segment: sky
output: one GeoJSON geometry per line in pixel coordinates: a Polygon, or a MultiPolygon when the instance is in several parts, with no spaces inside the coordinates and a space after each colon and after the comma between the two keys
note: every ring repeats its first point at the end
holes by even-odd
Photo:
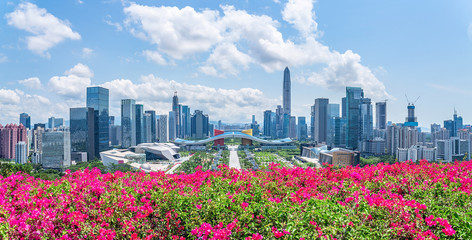
{"type": "Polygon", "coordinates": [[[472,1],[466,0],[441,1],[435,0],[408,1],[340,0],[260,0],[186,1],[148,0],[144,1],[94,0],[77,0],[43,1],[1,1],[0,6],[0,124],[17,123],[21,112],[31,114],[32,123],[45,122],[51,116],[69,118],[69,108],[85,106],[86,86],[101,86],[110,89],[110,115],[120,117],[120,99],[131,98],[144,105],[145,110],[156,110],[158,114],[169,114],[173,93],[177,91],[181,103],[190,107],[192,112],[197,109],[209,114],[211,121],[238,122],[250,122],[252,114],[261,124],[263,112],[282,104],[283,68],[289,66],[292,82],[292,115],[308,117],[315,98],[329,98],[331,103],[340,103],[347,86],[361,87],[373,102],[387,100],[387,119],[393,122],[403,122],[407,114],[407,95],[410,102],[420,97],[415,104],[419,125],[428,128],[431,123],[439,123],[451,118],[455,108],[466,124],[471,123],[472,111],[470,107],[472,79],[472,1]]]}

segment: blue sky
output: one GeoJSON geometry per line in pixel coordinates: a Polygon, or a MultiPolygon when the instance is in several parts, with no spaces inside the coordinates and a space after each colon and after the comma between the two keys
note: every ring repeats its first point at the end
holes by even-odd
{"type": "Polygon", "coordinates": [[[119,99],[132,98],[161,114],[168,114],[174,89],[178,91],[181,102],[190,106],[191,110],[200,109],[209,114],[211,120],[222,120],[228,122],[249,122],[252,114],[262,123],[262,111],[281,105],[283,68],[289,66],[292,78],[292,114],[298,116],[308,116],[315,97],[329,97],[331,102],[338,103],[345,94],[345,86],[358,86],[364,88],[366,96],[376,101],[388,99],[388,119],[394,122],[404,121],[406,110],[405,93],[411,99],[421,96],[416,105],[420,126],[427,127],[434,122],[439,123],[452,117],[454,105],[467,124],[472,117],[469,105],[472,94],[472,5],[472,1],[385,1],[311,0],[205,1],[113,1],[66,0],[62,1],[1,1],[0,9],[0,123],[18,122],[19,112],[30,113],[33,122],[44,122],[51,116],[68,118],[68,108],[85,106],[85,87],[99,85],[110,89],[111,115],[120,116],[119,99]]]}

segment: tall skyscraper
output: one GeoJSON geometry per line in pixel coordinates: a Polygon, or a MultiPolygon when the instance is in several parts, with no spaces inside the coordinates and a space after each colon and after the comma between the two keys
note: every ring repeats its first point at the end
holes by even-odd
{"type": "Polygon", "coordinates": [[[307,133],[307,129],[306,118],[304,117],[298,117],[298,140],[301,141],[306,141],[308,137],[307,133]]]}
{"type": "Polygon", "coordinates": [[[291,87],[290,72],[287,66],[284,71],[283,88],[283,106],[284,114],[288,114],[290,117],[291,113],[291,87]]]}
{"type": "Polygon", "coordinates": [[[296,139],[297,137],[297,130],[296,117],[294,116],[290,116],[289,125],[289,137],[292,139],[296,139]]]}
{"type": "Polygon", "coordinates": [[[176,138],[176,129],[177,125],[176,124],[176,114],[174,111],[170,111],[168,117],[168,140],[171,141],[175,140],[176,138]]]}
{"type": "Polygon", "coordinates": [[[198,139],[205,138],[209,136],[209,117],[200,110],[195,110],[195,111],[191,118],[191,124],[192,138],[196,138],[198,139]]]}
{"type": "Polygon", "coordinates": [[[105,151],[109,149],[109,90],[105,88],[101,87],[87,87],[87,107],[94,109],[95,113],[96,120],[95,137],[95,154],[99,157],[99,152],[105,151]]]}
{"type": "Polygon", "coordinates": [[[65,126],[65,122],[63,118],[59,118],[51,117],[48,119],[48,128],[51,129],[57,128],[65,126]]]}
{"type": "Polygon", "coordinates": [[[135,100],[131,99],[123,99],[121,102],[121,129],[122,143],[122,147],[127,148],[131,146],[135,146],[136,144],[136,127],[135,100]]]}
{"type": "Polygon", "coordinates": [[[26,113],[21,113],[20,116],[20,124],[22,124],[27,129],[31,129],[31,117],[26,113]]]}
{"type": "Polygon", "coordinates": [[[92,160],[96,157],[95,146],[95,112],[93,108],[88,108],[70,108],[70,136],[71,152],[87,152],[87,160],[92,160]]]}
{"type": "Polygon", "coordinates": [[[272,112],[271,110],[268,110],[264,111],[264,120],[263,131],[263,135],[267,137],[271,136],[272,120],[272,112]]]}
{"type": "Polygon", "coordinates": [[[159,115],[158,118],[158,140],[160,143],[164,143],[168,141],[167,135],[168,133],[168,116],[166,115],[159,115]]]}
{"type": "Polygon", "coordinates": [[[372,110],[371,99],[369,98],[362,98],[361,101],[361,141],[365,141],[372,140],[373,138],[373,115],[372,110]]]}
{"type": "Polygon", "coordinates": [[[190,109],[189,107],[185,105],[181,105],[181,134],[183,138],[186,138],[191,136],[191,116],[190,109]]]}
{"type": "Polygon", "coordinates": [[[361,100],[364,96],[363,90],[358,87],[346,87],[346,118],[347,122],[346,139],[346,147],[357,151],[359,145],[361,128],[361,118],[360,114],[361,100]]]}
{"type": "MultiPolygon", "coordinates": [[[[181,137],[180,134],[181,130],[180,132],[181,114],[180,111],[181,105],[179,105],[179,99],[178,101],[177,91],[175,91],[174,94],[172,101],[172,111],[173,111],[175,116],[174,119],[175,119],[174,122],[175,126],[173,128],[175,132],[175,137],[181,137]]],[[[169,126],[169,129],[171,129],[171,126],[169,126]]],[[[169,119],[171,119],[170,116],[169,119]]],[[[170,139],[170,134],[169,137],[170,139]]]]}
{"type": "Polygon", "coordinates": [[[143,116],[143,133],[142,140],[143,138],[143,143],[151,143],[152,141],[152,123],[151,118],[152,120],[151,114],[147,113],[144,113],[143,116]]]}
{"type": "Polygon", "coordinates": [[[284,118],[284,114],[283,109],[281,105],[278,105],[276,111],[276,138],[284,138],[284,118]]]}
{"type": "Polygon", "coordinates": [[[145,142],[144,135],[144,129],[143,114],[144,108],[142,104],[136,104],[135,106],[135,110],[136,118],[135,116],[136,132],[136,145],[145,142]]]}
{"type": "Polygon", "coordinates": [[[326,144],[328,137],[328,128],[329,118],[328,114],[329,104],[329,99],[325,98],[318,98],[316,99],[315,100],[315,136],[314,140],[318,142],[318,143],[325,142],[326,144]]]}
{"type": "Polygon", "coordinates": [[[327,144],[331,146],[334,144],[335,132],[335,119],[339,117],[340,117],[340,106],[339,104],[331,103],[328,106],[328,123],[327,140],[327,144]]]}
{"type": "Polygon", "coordinates": [[[256,123],[255,116],[256,115],[252,115],[252,122],[250,123],[255,124],[256,123]]]}
{"type": "Polygon", "coordinates": [[[150,128],[151,134],[150,139],[151,137],[151,142],[157,142],[157,122],[156,113],[155,111],[147,110],[149,111],[145,111],[145,113],[150,115],[150,128]]]}
{"type": "Polygon", "coordinates": [[[315,109],[316,109],[314,104],[313,106],[311,106],[310,123],[311,124],[310,127],[310,136],[312,141],[316,140],[315,139],[315,109]]]}
{"type": "Polygon", "coordinates": [[[341,111],[342,109],[342,113],[341,117],[343,118],[346,118],[347,114],[346,111],[347,113],[346,98],[347,97],[343,97],[342,100],[342,107],[341,111]]]}
{"type": "Polygon", "coordinates": [[[386,102],[377,102],[376,105],[376,128],[380,130],[385,130],[387,126],[387,106],[386,102]]]}

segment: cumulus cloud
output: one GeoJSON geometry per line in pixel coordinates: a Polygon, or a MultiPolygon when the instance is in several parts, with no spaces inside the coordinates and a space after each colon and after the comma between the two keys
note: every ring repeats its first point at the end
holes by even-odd
{"type": "Polygon", "coordinates": [[[317,30],[317,23],[315,20],[315,14],[313,10],[313,6],[314,0],[289,0],[286,4],[284,9],[282,12],[283,19],[291,24],[304,35],[308,35],[312,33],[317,30]]]}
{"type": "Polygon", "coordinates": [[[37,77],[33,77],[22,80],[19,80],[18,82],[23,85],[27,87],[27,88],[34,89],[41,89],[42,87],[42,85],[40,79],[37,77]]]}
{"type": "Polygon", "coordinates": [[[119,32],[123,30],[123,28],[121,24],[116,22],[114,22],[111,20],[111,16],[109,15],[108,14],[104,20],[105,23],[111,26],[115,27],[115,29],[119,32]]]}
{"type": "Polygon", "coordinates": [[[207,51],[213,44],[221,39],[220,31],[217,25],[214,25],[215,21],[218,16],[218,11],[205,10],[199,13],[190,7],[185,7],[181,9],[174,7],[155,7],[140,5],[133,3],[124,9],[127,18],[125,23],[130,27],[130,30],[134,35],[149,41],[156,45],[160,51],[176,59],[180,59],[189,54],[207,51]]]}
{"type": "Polygon", "coordinates": [[[39,8],[36,4],[25,2],[19,4],[15,11],[10,13],[6,14],[8,24],[17,28],[31,33],[33,36],[26,37],[27,45],[28,49],[38,54],[49,57],[47,50],[67,39],[78,40],[82,37],[78,33],[73,31],[70,26],[70,23],[62,20],[49,13],[43,8],[39,8]]]}
{"type": "Polygon", "coordinates": [[[50,79],[48,85],[52,91],[59,95],[63,97],[72,99],[76,98],[80,98],[84,95],[86,87],[91,86],[91,79],[93,76],[93,72],[85,64],[79,63],[70,69],[65,72],[65,76],[55,76],[50,79]]]}
{"type": "Polygon", "coordinates": [[[148,59],[162,65],[166,59],[181,59],[201,53],[209,53],[209,57],[197,68],[203,74],[220,77],[235,76],[241,71],[249,69],[252,64],[258,65],[268,72],[281,71],[285,66],[294,67],[312,67],[316,69],[321,67],[322,71],[311,73],[309,77],[301,82],[320,85],[330,89],[338,90],[340,84],[346,84],[340,87],[357,86],[364,87],[367,93],[372,93],[377,96],[384,97],[388,96],[383,83],[377,79],[370,69],[362,64],[360,56],[350,50],[340,53],[319,42],[316,18],[313,6],[315,0],[289,0],[284,6],[282,13],[283,20],[291,24],[299,33],[300,37],[297,41],[288,39],[279,31],[280,23],[266,15],[251,14],[246,11],[237,9],[233,6],[220,6],[221,11],[213,10],[207,10],[198,11],[190,7],[181,8],[164,6],[153,7],[133,3],[123,9],[127,16],[125,24],[132,34],[155,45],[157,49],[143,51],[143,55],[148,59]]]}
{"type": "MultiPolygon", "coordinates": [[[[260,109],[269,109],[275,106],[278,100],[265,97],[262,91],[250,88],[232,89],[226,89],[216,88],[195,84],[180,83],[175,81],[163,79],[152,75],[142,76],[139,83],[133,83],[133,81],[126,79],[118,79],[104,83],[100,86],[110,89],[110,103],[115,104],[114,109],[119,109],[118,105],[121,99],[131,98],[136,100],[145,104],[145,108],[157,110],[158,114],[168,114],[171,108],[171,100],[173,95],[174,89],[177,89],[180,102],[185,105],[189,105],[193,112],[196,109],[202,110],[209,115],[212,120],[235,121],[245,121],[249,119],[251,113],[260,112],[260,109]]],[[[115,114],[119,114],[119,111],[114,110],[115,114]]]]}
{"type": "Polygon", "coordinates": [[[20,98],[19,94],[15,91],[7,89],[0,89],[0,104],[5,105],[10,105],[17,104],[20,102],[20,98]]]}

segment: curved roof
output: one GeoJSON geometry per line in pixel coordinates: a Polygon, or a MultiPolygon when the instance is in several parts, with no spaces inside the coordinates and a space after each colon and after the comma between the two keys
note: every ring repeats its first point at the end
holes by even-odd
{"type": "Polygon", "coordinates": [[[178,138],[173,142],[180,145],[200,145],[213,141],[221,139],[230,138],[242,138],[251,140],[265,144],[281,145],[291,143],[294,141],[289,138],[287,138],[276,140],[267,140],[259,138],[240,132],[226,132],[224,133],[216,136],[201,140],[196,141],[186,140],[178,138]]]}

